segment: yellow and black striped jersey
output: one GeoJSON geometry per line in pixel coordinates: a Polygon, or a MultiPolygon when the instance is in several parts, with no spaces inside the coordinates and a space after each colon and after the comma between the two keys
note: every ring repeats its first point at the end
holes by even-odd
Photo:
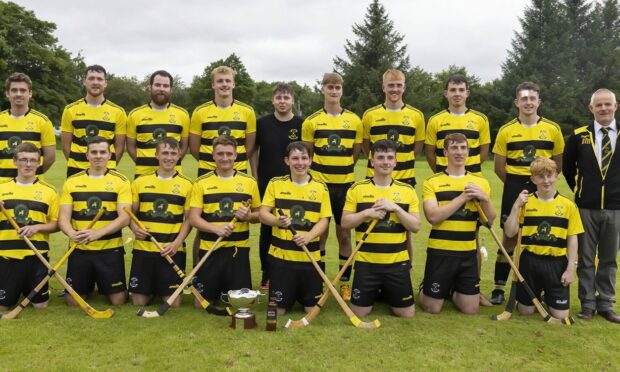
{"type": "Polygon", "coordinates": [[[447,135],[453,133],[461,133],[465,135],[468,141],[469,153],[466,163],[466,170],[473,173],[480,175],[481,171],[480,146],[490,144],[490,125],[487,117],[483,114],[474,110],[469,109],[462,115],[451,114],[449,110],[444,110],[436,114],[429,119],[426,131],[426,136],[425,145],[436,146],[436,168],[437,172],[445,170],[448,163],[447,159],[444,154],[444,140],[447,135]]]}
{"type": "Polygon", "coordinates": [[[212,100],[206,103],[197,107],[192,114],[191,118],[190,133],[201,137],[201,141],[199,153],[199,168],[210,171],[215,169],[215,165],[212,154],[213,150],[212,144],[214,139],[220,135],[224,134],[234,137],[237,142],[237,157],[235,165],[235,169],[241,172],[247,173],[247,163],[248,159],[245,144],[247,134],[256,133],[256,118],[255,113],[252,107],[235,99],[229,108],[219,108],[212,100]]]}
{"type": "MultiPolygon", "coordinates": [[[[91,177],[88,173],[88,169],[67,178],[64,184],[60,200],[60,205],[72,205],[72,216],[71,221],[73,229],[78,230],[85,229],[101,208],[105,207],[107,210],[93,228],[99,229],[105,226],[118,217],[117,204],[126,204],[129,208],[132,203],[131,187],[128,179],[120,173],[114,170],[108,170],[103,177],[91,177]]],[[[123,247],[122,233],[119,229],[117,232],[107,235],[96,241],[85,244],[79,244],[76,249],[98,251],[123,247]]]]}
{"type": "MultiPolygon", "coordinates": [[[[383,267],[409,264],[410,260],[406,245],[407,231],[395,213],[388,213],[383,220],[379,221],[362,246],[356,256],[356,266],[360,263],[382,265],[383,267]]],[[[372,207],[380,199],[386,199],[397,204],[406,212],[419,213],[419,201],[414,189],[410,185],[394,180],[389,187],[379,187],[375,185],[373,179],[366,179],[353,184],[347,192],[344,210],[356,213],[372,207]]],[[[368,227],[368,221],[356,227],[356,240],[359,241],[368,227]]]]}
{"type": "Polygon", "coordinates": [[[540,200],[535,192],[529,199],[525,207],[525,213],[520,223],[522,230],[521,245],[523,249],[538,255],[562,257],[566,256],[567,252],[567,240],[568,236],[582,234],[584,230],[577,206],[572,201],[558,193],[549,201],[540,200]]]}
{"type": "Polygon", "coordinates": [[[363,143],[363,129],[360,118],[351,111],[343,110],[338,117],[330,115],[322,109],[307,117],[302,126],[302,141],[313,143],[312,174],[316,179],[329,184],[341,184],[354,182],[354,168],[353,149],[354,145],[363,143]]]}
{"type": "MultiPolygon", "coordinates": [[[[0,182],[7,181],[17,176],[17,171],[13,163],[13,157],[15,148],[23,142],[31,142],[39,148],[50,146],[55,146],[56,140],[52,124],[50,120],[43,114],[31,108],[23,117],[16,118],[11,115],[10,110],[0,111],[0,182]]],[[[37,174],[43,174],[43,167],[37,168],[37,174]]],[[[44,159],[41,156],[41,165],[44,159]]]]}
{"type": "MultiPolygon", "coordinates": [[[[127,137],[136,140],[136,168],[135,172],[136,176],[143,175],[153,172],[157,169],[159,165],[158,161],[155,157],[155,145],[157,140],[166,137],[171,137],[180,142],[182,138],[188,137],[190,119],[187,111],[180,107],[170,103],[165,110],[153,109],[148,103],[131,111],[127,119],[127,137]]],[[[177,171],[182,172],[180,163],[177,167],[177,171]]]]}
{"type": "MultiPolygon", "coordinates": [[[[371,149],[374,143],[381,139],[389,139],[396,143],[398,147],[397,154],[397,164],[391,176],[397,180],[411,179],[415,177],[415,163],[414,146],[416,142],[425,140],[425,121],[424,114],[419,110],[409,105],[405,105],[399,110],[389,110],[382,104],[367,110],[362,117],[363,135],[363,140],[369,140],[371,149]]],[[[375,174],[369,159],[368,163],[366,176],[370,178],[375,174]]]]}
{"type": "MultiPolygon", "coordinates": [[[[27,185],[18,184],[14,179],[0,183],[0,200],[4,201],[4,206],[8,211],[9,215],[13,216],[20,227],[30,225],[45,224],[58,219],[58,194],[53,186],[37,179],[33,184],[27,185]]],[[[34,253],[7,220],[4,214],[0,213],[0,257],[19,259],[34,255],[34,253]]],[[[29,238],[41,253],[49,251],[49,233],[37,233],[29,238]]]]}
{"type": "Polygon", "coordinates": [[[95,107],[88,104],[84,98],[81,99],[66,106],[63,112],[61,124],[61,131],[73,134],[69,158],[67,162],[67,167],[72,168],[87,169],[90,165],[86,157],[88,139],[95,136],[100,136],[106,139],[110,145],[110,149],[112,156],[106,167],[110,169],[116,169],[114,141],[116,135],[126,135],[126,114],[123,108],[106,99],[100,106],[95,107]]]}
{"type": "MultiPolygon", "coordinates": [[[[476,232],[479,215],[473,201],[469,200],[451,216],[445,220],[432,226],[428,243],[428,248],[452,251],[468,251],[476,249],[476,232]]],[[[468,172],[462,177],[453,177],[444,172],[435,174],[424,181],[423,190],[423,201],[436,200],[439,206],[445,205],[461,194],[468,183],[473,183],[477,185],[486,193],[490,196],[491,192],[489,182],[485,179],[472,173],[468,172]]]]}
{"type": "MultiPolygon", "coordinates": [[[[191,208],[199,208],[203,211],[201,217],[208,222],[220,225],[228,224],[234,217],[234,212],[240,207],[242,202],[251,199],[251,209],[260,207],[260,198],[257,184],[254,178],[241,172],[235,171],[235,176],[228,178],[221,178],[213,171],[202,176],[197,179],[192,189],[190,205],[191,208]]],[[[221,242],[217,248],[231,247],[244,248],[249,248],[249,223],[245,221],[238,221],[235,225],[232,234],[221,242]]],[[[200,249],[209,250],[218,237],[215,233],[199,232],[200,240],[200,249]]]]}
{"type": "Polygon", "coordinates": [[[536,125],[528,126],[523,125],[517,117],[501,127],[498,132],[493,150],[495,154],[506,157],[506,173],[516,175],[531,175],[529,167],[531,163],[537,156],[541,156],[549,158],[563,153],[564,149],[564,140],[559,125],[541,116],[536,125]]]}
{"type": "MultiPolygon", "coordinates": [[[[309,232],[321,218],[329,218],[332,214],[328,189],[323,182],[310,178],[309,182],[303,185],[299,185],[292,182],[290,175],[272,178],[267,186],[262,204],[274,208],[273,213],[278,216],[277,209],[282,209],[285,214],[291,217],[293,226],[299,232],[309,232]]],[[[272,229],[271,243],[268,254],[276,258],[288,261],[303,262],[311,262],[301,248],[296,245],[292,239],[292,234],[289,229],[283,229],[275,225],[272,229]]],[[[319,236],[309,243],[307,247],[317,262],[320,260],[319,236]]]]}
{"type": "MultiPolygon", "coordinates": [[[[147,228],[149,233],[162,245],[173,242],[178,236],[184,221],[184,214],[188,210],[193,184],[189,178],[177,172],[171,179],[160,179],[155,172],[136,178],[131,184],[132,198],[133,203],[139,203],[139,209],[136,214],[138,218],[147,228]]],[[[149,240],[135,240],[133,249],[154,252],[160,252],[156,245],[149,240]]],[[[179,247],[179,251],[183,251],[184,244],[179,247]]]]}

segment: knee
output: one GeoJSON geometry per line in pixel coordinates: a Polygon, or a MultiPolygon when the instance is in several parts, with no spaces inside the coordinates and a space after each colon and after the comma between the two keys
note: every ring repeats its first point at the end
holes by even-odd
{"type": "Polygon", "coordinates": [[[534,314],[535,310],[535,307],[533,306],[528,306],[520,304],[519,303],[517,307],[519,312],[522,315],[530,315],[534,314]]]}
{"type": "Polygon", "coordinates": [[[404,308],[392,308],[392,311],[396,316],[404,318],[410,318],[414,317],[415,313],[415,307],[413,304],[412,306],[404,308]]]}
{"type": "Polygon", "coordinates": [[[369,314],[372,310],[372,306],[364,307],[360,307],[352,305],[351,308],[351,309],[356,316],[360,317],[364,317],[369,314]]]}
{"type": "Polygon", "coordinates": [[[127,293],[125,292],[120,292],[122,293],[118,293],[108,296],[110,303],[115,306],[123,305],[126,302],[127,298],[127,293]]]}
{"type": "Polygon", "coordinates": [[[44,309],[48,307],[49,301],[44,301],[46,302],[38,303],[33,303],[33,308],[38,309],[44,309]]]}

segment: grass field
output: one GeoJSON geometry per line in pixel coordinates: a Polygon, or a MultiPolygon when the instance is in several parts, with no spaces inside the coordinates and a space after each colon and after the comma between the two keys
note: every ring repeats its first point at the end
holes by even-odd
{"type": "MultiPolygon", "coordinates": [[[[524,317],[516,314],[507,322],[490,321],[490,316],[501,312],[504,307],[482,308],[478,315],[467,316],[459,314],[449,302],[441,315],[429,315],[419,310],[413,319],[407,320],[393,317],[386,305],[380,303],[366,320],[381,319],[382,327],[377,330],[363,330],[354,328],[334,301],[330,299],[321,313],[308,328],[292,330],[282,328],[289,314],[278,320],[280,327],[276,333],[264,332],[265,318],[264,304],[256,308],[258,329],[250,331],[234,331],[228,328],[229,318],[212,316],[193,308],[191,295],[185,295],[182,308],[169,310],[164,317],[152,319],[139,318],[135,314],[137,308],[129,304],[115,308],[115,317],[105,320],[93,320],[77,308],[67,308],[56,294],[62,287],[54,278],[52,282],[52,294],[49,308],[40,312],[28,307],[16,320],[0,322],[0,371],[37,370],[77,371],[82,370],[114,371],[129,370],[336,370],[514,370],[533,371],[562,370],[600,370],[615,371],[620,369],[620,329],[599,317],[589,322],[578,321],[572,327],[554,326],[544,323],[539,316],[524,317]]],[[[419,234],[414,237],[415,254],[412,275],[414,287],[421,282],[425,260],[425,247],[430,225],[424,220],[419,234]]],[[[482,291],[488,295],[492,289],[493,265],[497,248],[488,231],[481,230],[490,258],[482,267],[482,291]]],[[[60,190],[65,175],[65,164],[59,151],[57,161],[46,178],[60,190]]],[[[251,243],[254,286],[258,286],[260,270],[257,245],[259,228],[253,225],[251,243]]],[[[492,184],[494,204],[498,209],[502,186],[492,171],[492,163],[486,163],[483,172],[492,184]]],[[[60,233],[52,237],[52,263],[56,262],[66,248],[67,238],[60,233]]],[[[332,238],[328,245],[328,276],[333,277],[337,269],[337,246],[332,238]]],[[[100,311],[109,307],[101,296],[93,296],[87,301],[100,311]]],[[[422,158],[417,164],[419,181],[431,174],[422,158]]],[[[579,309],[574,283],[571,289],[571,311],[575,316],[579,309]]],[[[187,158],[183,165],[188,175],[195,175],[195,161],[187,158]]],[[[127,174],[132,174],[130,161],[125,157],[119,168],[127,174]]],[[[303,316],[301,308],[297,308],[289,315],[297,320],[303,316]]],[[[356,170],[359,178],[363,176],[365,166],[360,162],[356,170]]],[[[560,180],[561,191],[568,192],[565,182],[560,180]]],[[[132,259],[129,253],[126,257],[127,264],[132,259]]]]}

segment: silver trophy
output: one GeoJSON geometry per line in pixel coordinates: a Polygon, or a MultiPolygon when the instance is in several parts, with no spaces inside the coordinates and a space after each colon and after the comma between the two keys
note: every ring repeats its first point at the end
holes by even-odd
{"type": "Polygon", "coordinates": [[[221,300],[237,309],[235,313],[231,315],[231,328],[236,329],[252,329],[256,327],[256,317],[250,310],[253,305],[260,303],[260,297],[265,295],[259,291],[243,288],[238,290],[230,290],[225,294],[221,294],[221,300]]]}

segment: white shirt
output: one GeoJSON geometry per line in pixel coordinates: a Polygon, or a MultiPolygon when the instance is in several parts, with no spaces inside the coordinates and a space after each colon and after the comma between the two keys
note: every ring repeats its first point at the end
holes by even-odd
{"type": "MultiPolygon", "coordinates": [[[[602,130],[603,126],[594,120],[595,141],[596,151],[596,155],[599,166],[601,166],[602,150],[602,144],[604,133],[602,130]]],[[[615,151],[617,136],[618,138],[618,132],[616,122],[616,120],[613,120],[608,127],[610,129],[608,133],[611,143],[612,151],[615,151]]]]}

